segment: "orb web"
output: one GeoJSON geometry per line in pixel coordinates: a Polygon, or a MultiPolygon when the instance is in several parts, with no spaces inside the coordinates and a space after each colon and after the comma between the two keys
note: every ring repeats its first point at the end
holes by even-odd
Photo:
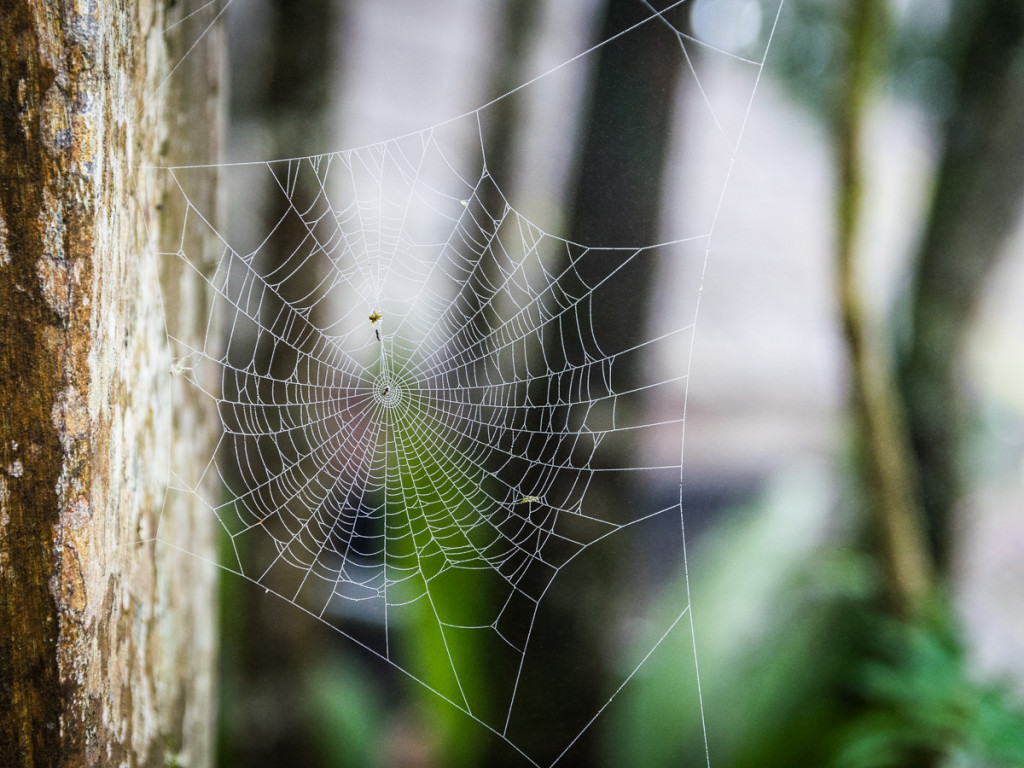
{"type": "MultiPolygon", "coordinates": [[[[163,257],[181,259],[208,283],[210,300],[199,344],[169,329],[177,354],[171,371],[214,402],[223,429],[215,452],[198,476],[175,476],[174,491],[192,495],[221,530],[227,545],[222,566],[292,603],[427,687],[520,750],[530,701],[545,684],[530,662],[532,647],[558,617],[559,579],[603,547],[620,547],[634,563],[669,552],[675,563],[686,556],[680,493],[685,396],[701,281],[674,285],[666,311],[636,309],[606,317],[639,274],[670,274],[684,262],[698,276],[706,264],[715,215],[688,237],[624,248],[576,243],[544,231],[518,212],[487,169],[485,107],[438,126],[357,149],[283,160],[161,169],[182,210],[181,227],[157,247],[163,257]],[[404,650],[403,635],[427,632],[444,663],[427,663],[404,650]],[[202,192],[211,172],[240,195],[215,212],[202,192]],[[229,226],[239,216],[250,221],[242,235],[229,226]],[[273,212],[256,225],[251,211],[273,212]],[[482,680],[480,654],[490,661],[482,680]],[[466,153],[467,138],[481,151],[466,153]]],[[[704,107],[731,163],[747,114],[731,132],[687,49],[699,40],[676,33],[704,107]]],[[[565,743],[552,755],[521,754],[534,765],[556,762],[643,663],[642,654],[599,709],[567,727],[565,743]]],[[[751,95],[764,64],[714,49],[749,70],[751,95]]],[[[686,592],[662,638],[690,612],[686,592]]],[[[709,196],[718,203],[728,178],[728,163],[709,196]]],[[[187,552],[188,541],[169,541],[187,552]]]]}

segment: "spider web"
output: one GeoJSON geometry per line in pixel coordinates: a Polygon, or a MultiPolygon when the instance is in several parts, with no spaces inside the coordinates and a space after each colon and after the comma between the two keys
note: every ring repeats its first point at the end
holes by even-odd
{"type": "MultiPolygon", "coordinates": [[[[689,613],[688,587],[678,595],[678,613],[608,692],[604,705],[566,725],[555,753],[536,753],[528,746],[532,703],[547,692],[543,669],[531,662],[538,643],[555,641],[567,574],[613,545],[638,563],[654,555],[685,566],[681,486],[685,396],[701,280],[674,287],[665,311],[636,310],[614,320],[615,334],[605,333],[607,308],[621,306],[622,291],[641,274],[671,274],[683,264],[702,274],[719,205],[770,39],[766,24],[759,59],[747,59],[671,28],[727,161],[702,196],[710,201],[706,221],[687,237],[618,249],[575,243],[544,231],[519,213],[487,169],[486,106],[438,126],[373,145],[316,156],[238,164],[166,168],[184,211],[181,228],[157,248],[164,257],[181,259],[208,283],[210,300],[202,343],[190,344],[169,328],[177,354],[171,372],[214,402],[223,430],[216,450],[199,476],[177,476],[174,491],[192,495],[222,530],[228,545],[221,566],[292,603],[427,687],[504,739],[535,765],[556,763],[660,643],[689,613]],[[744,111],[731,128],[700,71],[694,49],[725,59],[747,73],[744,111]],[[255,209],[276,211],[271,224],[236,235],[202,204],[207,174],[216,171],[227,188],[251,190],[249,198],[227,200],[227,220],[255,209]],[[427,633],[441,664],[408,652],[405,633],[427,633]],[[625,504],[607,504],[608,489],[616,487],[625,504]]],[[[167,541],[187,552],[189,541],[167,541]]]]}

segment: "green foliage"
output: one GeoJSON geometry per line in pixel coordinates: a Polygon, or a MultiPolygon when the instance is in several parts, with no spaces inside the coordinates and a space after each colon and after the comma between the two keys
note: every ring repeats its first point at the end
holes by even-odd
{"type": "Polygon", "coordinates": [[[384,707],[375,682],[369,675],[362,673],[355,662],[332,658],[327,658],[313,663],[304,681],[308,697],[308,710],[312,733],[322,736],[318,740],[325,754],[323,763],[333,768],[369,766],[374,764],[376,755],[381,752],[384,735],[384,707]]]}
{"type": "Polygon", "coordinates": [[[859,666],[855,682],[865,711],[841,731],[835,768],[894,768],[920,764],[923,758],[933,765],[958,766],[1024,766],[1024,715],[1003,690],[973,681],[967,670],[967,661],[951,622],[939,611],[936,616],[914,624],[877,623],[877,630],[872,633],[872,652],[859,666]]]}
{"type": "MultiPolygon", "coordinates": [[[[689,627],[680,622],[610,709],[607,727],[608,765],[675,768],[707,766],[701,720],[706,723],[712,768],[790,768],[798,766],[841,768],[1006,768],[1024,765],[1024,716],[1006,692],[973,679],[948,606],[940,605],[916,624],[898,624],[885,617],[876,594],[880,585],[871,559],[860,551],[852,534],[836,530],[827,496],[815,489],[816,480],[802,475],[776,486],[757,504],[740,511],[702,542],[690,567],[704,713],[696,696],[689,627]]],[[[665,621],[672,601],[667,596],[660,620],[665,621]]]]}
{"type": "MultiPolygon", "coordinates": [[[[783,768],[825,765],[833,736],[848,715],[848,703],[841,693],[843,676],[856,643],[858,624],[854,608],[871,585],[863,559],[828,543],[830,492],[819,474],[802,472],[780,479],[757,503],[735,512],[702,542],[689,567],[703,703],[695,696],[694,665],[689,626],[676,626],[624,693],[609,717],[609,766],[679,767],[705,766],[703,722],[707,728],[711,765],[717,768],[783,768]]],[[[662,621],[675,600],[668,596],[662,621]]]]}

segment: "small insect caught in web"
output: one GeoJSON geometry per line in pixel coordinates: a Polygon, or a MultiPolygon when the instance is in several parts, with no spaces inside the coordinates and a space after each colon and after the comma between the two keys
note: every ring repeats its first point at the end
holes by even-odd
{"type": "Polygon", "coordinates": [[[540,501],[539,497],[535,496],[523,496],[517,503],[521,504],[526,503],[532,503],[540,501]]]}

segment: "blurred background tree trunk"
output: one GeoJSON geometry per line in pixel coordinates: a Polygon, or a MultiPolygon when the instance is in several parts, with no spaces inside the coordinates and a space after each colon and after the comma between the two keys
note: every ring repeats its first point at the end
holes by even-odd
{"type": "Polygon", "coordinates": [[[859,451],[858,463],[868,516],[870,534],[885,581],[887,599],[898,612],[909,617],[932,591],[932,566],[916,491],[914,465],[896,387],[891,353],[877,318],[870,317],[860,281],[859,243],[862,239],[864,180],[862,134],[869,98],[875,83],[885,39],[885,0],[853,0],[848,5],[847,25],[849,46],[837,109],[834,139],[837,170],[837,254],[838,300],[851,371],[852,405],[859,451]]]}
{"type": "MultiPolygon", "coordinates": [[[[493,222],[492,232],[503,217],[507,204],[504,194],[508,194],[515,167],[514,155],[517,142],[521,137],[519,130],[521,102],[519,94],[505,95],[527,80],[525,65],[530,51],[530,40],[541,9],[538,0],[504,0],[497,36],[499,44],[494,56],[488,93],[489,98],[501,98],[491,108],[481,144],[486,148],[486,170],[495,183],[482,185],[477,199],[472,202],[474,219],[486,226],[488,221],[493,222]]],[[[493,311],[485,306],[483,294],[474,292],[469,295],[468,313],[477,317],[466,332],[471,336],[467,343],[487,334],[493,311]]],[[[484,253],[479,269],[485,281],[494,280],[500,273],[492,255],[484,253]]]]}
{"type": "Polygon", "coordinates": [[[1018,222],[1024,190],[1024,6],[1017,0],[964,0],[953,7],[955,98],[941,136],[942,154],[924,235],[917,257],[909,300],[910,336],[900,362],[902,393],[907,409],[930,545],[941,568],[948,569],[954,542],[951,520],[964,492],[963,461],[969,428],[961,379],[962,341],[987,279],[1018,222]]]}
{"type": "MultiPolygon", "coordinates": [[[[293,606],[240,579],[225,580],[221,597],[224,612],[221,717],[218,763],[223,766],[316,766],[329,764],[325,736],[318,731],[323,721],[312,710],[317,706],[312,687],[316,671],[324,666],[334,647],[321,623],[297,614],[293,606]]],[[[238,18],[242,27],[232,41],[249,49],[264,37],[267,66],[254,72],[235,70],[234,76],[246,79],[233,89],[232,123],[240,128],[235,141],[243,148],[254,133],[263,143],[255,150],[261,158],[278,159],[313,155],[331,150],[330,110],[338,73],[335,51],[344,4],[327,0],[308,0],[302,3],[274,0],[266,3],[265,13],[238,18]]],[[[286,197],[268,176],[265,189],[234,189],[241,206],[248,206],[255,214],[260,231],[277,233],[260,252],[260,274],[274,274],[309,234],[300,216],[290,212],[290,204],[299,212],[312,205],[320,190],[311,167],[306,163],[297,168],[295,186],[286,197]]],[[[305,268],[301,283],[311,290],[324,275],[326,264],[305,268]]],[[[266,359],[254,350],[259,367],[283,378],[289,374],[273,368],[276,359],[266,359]]],[[[265,311],[279,313],[289,296],[268,296],[265,311]]],[[[330,306],[317,306],[312,319],[322,327],[329,327],[332,320],[320,314],[330,306]]],[[[298,348],[309,342],[295,338],[298,348]]],[[[298,338],[302,328],[292,330],[298,338]]]]}
{"type": "MultiPolygon", "coordinates": [[[[658,242],[665,166],[683,58],[676,35],[657,18],[598,50],[581,122],[573,185],[570,190],[567,239],[574,243],[615,248],[641,247],[658,242]]],[[[530,639],[533,664],[547,670],[547,691],[573,691],[572,695],[547,695],[529,703],[537,730],[517,737],[528,754],[543,755],[555,745],[564,745],[609,698],[608,635],[616,586],[626,583],[623,572],[627,551],[604,556],[589,552],[583,564],[561,572],[547,598],[560,614],[550,637],[530,639]]],[[[597,345],[604,350],[626,348],[622,340],[642,325],[651,306],[654,259],[635,259],[615,276],[613,289],[603,293],[601,307],[589,317],[597,345]]],[[[607,0],[602,9],[595,41],[604,41],[650,16],[650,7],[628,0],[607,0]]],[[[587,358],[586,335],[552,335],[544,354],[548,370],[558,371],[587,358]]],[[[582,280],[594,285],[621,265],[631,252],[619,250],[594,250],[585,254],[575,266],[582,280]]],[[[636,501],[629,488],[599,472],[593,476],[588,496],[599,500],[604,510],[629,510],[636,501]]],[[[567,756],[576,765],[601,765],[603,744],[597,727],[584,731],[567,756]]],[[[673,28],[687,31],[688,4],[670,13],[673,28]]],[[[616,371],[616,390],[629,392],[636,372],[616,371]]],[[[548,402],[553,393],[540,392],[534,402],[548,402]]],[[[551,274],[561,274],[568,264],[552,265],[551,274]]],[[[573,400],[570,392],[561,392],[567,403],[573,400]]],[[[559,423],[558,417],[547,416],[550,423],[559,423]]],[[[669,2],[652,3],[659,10],[669,2]]]]}
{"type": "Polygon", "coordinates": [[[958,3],[949,30],[955,52],[948,63],[955,82],[953,102],[940,134],[940,159],[922,240],[911,274],[907,342],[895,359],[880,332],[881,323],[866,310],[869,300],[860,281],[863,195],[875,189],[864,179],[862,133],[872,83],[878,75],[893,75],[888,56],[896,47],[886,28],[887,6],[883,0],[852,0],[847,5],[847,54],[835,112],[839,299],[851,369],[855,434],[860,450],[860,483],[870,515],[866,520],[886,604],[881,611],[873,603],[851,677],[844,681],[863,711],[850,719],[840,762],[862,749],[865,766],[885,750],[886,764],[908,766],[944,765],[960,750],[991,755],[1020,753],[1019,718],[1004,701],[995,706],[1011,739],[985,727],[973,711],[953,728],[946,726],[951,712],[968,711],[973,684],[954,608],[947,600],[953,584],[949,561],[957,543],[951,521],[966,492],[964,465],[969,434],[962,374],[962,341],[991,269],[1018,223],[1024,182],[1024,6],[1009,0],[958,3]],[[871,682],[869,668],[885,669],[886,686],[871,682]],[[912,694],[899,688],[909,678],[921,684],[912,694]],[[890,734],[882,734],[880,722],[899,722],[890,734]]]}
{"type": "Polygon", "coordinates": [[[151,167],[177,161],[169,146],[185,148],[193,163],[215,158],[221,48],[215,27],[185,60],[182,56],[203,33],[186,2],[164,14],[164,6],[125,2],[90,4],[6,0],[0,4],[0,358],[0,689],[0,762],[3,766],[208,765],[212,758],[215,589],[211,569],[198,558],[185,558],[153,541],[159,525],[176,527],[198,553],[212,556],[212,532],[185,499],[164,498],[168,466],[182,467],[212,447],[210,424],[193,400],[172,414],[171,358],[161,307],[160,280],[172,311],[197,318],[180,326],[197,330],[203,281],[177,264],[159,264],[154,255],[155,239],[174,229],[177,212],[162,204],[161,178],[151,167]],[[166,81],[178,63],[186,89],[166,81]]]}
{"type": "Polygon", "coordinates": [[[960,377],[962,340],[990,271],[1017,224],[1024,187],[1024,65],[1024,7],[1009,0],[962,3],[955,10],[952,70],[956,81],[953,106],[942,130],[940,166],[922,241],[912,273],[908,312],[910,327],[896,366],[898,377],[892,380],[889,369],[890,352],[864,309],[865,299],[856,283],[859,258],[855,255],[863,188],[859,142],[868,89],[885,51],[884,4],[873,0],[851,2],[847,75],[840,97],[835,129],[839,178],[840,300],[853,372],[855,408],[863,446],[864,483],[893,599],[905,609],[927,590],[931,562],[946,572],[954,544],[950,521],[965,492],[962,461],[969,425],[960,377]]]}

